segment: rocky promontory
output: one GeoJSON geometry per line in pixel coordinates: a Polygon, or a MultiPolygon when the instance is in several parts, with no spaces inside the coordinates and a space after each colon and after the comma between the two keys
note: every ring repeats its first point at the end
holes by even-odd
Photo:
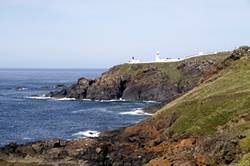
{"type": "Polygon", "coordinates": [[[172,100],[190,90],[212,74],[221,68],[221,62],[227,58],[230,54],[230,52],[221,52],[223,53],[212,54],[204,56],[190,58],[185,60],[176,62],[160,63],[130,64],[124,64],[113,67],[96,79],[92,80],[82,77],[73,85],[58,92],[52,92],[48,94],[49,97],[60,98],[66,97],[69,98],[83,99],[106,100],[116,99],[135,100],[145,100],[162,101],[167,102],[172,100]]]}

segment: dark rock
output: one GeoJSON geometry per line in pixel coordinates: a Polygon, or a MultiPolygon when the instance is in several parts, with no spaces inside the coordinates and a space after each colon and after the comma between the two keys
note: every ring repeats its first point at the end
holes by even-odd
{"type": "Polygon", "coordinates": [[[53,148],[51,149],[47,152],[47,155],[50,160],[51,159],[63,159],[67,153],[66,154],[62,148],[53,148]]]}
{"type": "Polygon", "coordinates": [[[31,146],[36,153],[42,153],[42,152],[44,149],[44,144],[43,143],[39,143],[39,142],[35,144],[31,144],[33,145],[31,146]]]}
{"type": "Polygon", "coordinates": [[[103,76],[97,79],[88,89],[86,98],[91,99],[104,100],[117,99],[121,96],[120,87],[120,79],[118,76],[114,76],[104,75],[103,76]]]}
{"type": "Polygon", "coordinates": [[[51,89],[57,89],[68,88],[66,86],[62,84],[57,84],[59,85],[47,85],[40,87],[43,89],[48,89],[46,90],[51,89]]]}
{"type": "MultiPolygon", "coordinates": [[[[217,66],[220,64],[221,60],[212,57],[210,58],[201,59],[197,58],[193,58],[179,62],[176,66],[170,67],[168,66],[172,63],[166,63],[164,67],[164,65],[159,66],[155,63],[149,64],[129,64],[120,65],[113,67],[98,78],[94,80],[90,80],[85,78],[81,78],[73,85],[58,92],[52,92],[47,95],[53,97],[60,98],[65,97],[81,99],[88,99],[103,100],[118,99],[122,98],[128,100],[152,100],[156,101],[167,102],[171,101],[186,92],[190,90],[194,87],[199,84],[201,79],[207,71],[211,71],[211,66],[217,66]],[[164,71],[169,69],[173,68],[177,75],[182,75],[177,80],[167,72],[164,71]]],[[[209,77],[218,71],[216,69],[214,72],[207,74],[207,77],[209,77]]]]}
{"type": "Polygon", "coordinates": [[[15,153],[18,146],[16,143],[11,143],[7,145],[3,148],[3,152],[4,151],[8,153],[15,153]]]}
{"type": "Polygon", "coordinates": [[[153,141],[153,146],[156,146],[162,143],[164,141],[162,139],[158,138],[153,141]]]}
{"type": "Polygon", "coordinates": [[[96,148],[96,152],[99,154],[102,150],[101,148],[96,148]]]}
{"type": "Polygon", "coordinates": [[[49,148],[56,148],[61,147],[61,143],[60,139],[53,139],[51,140],[50,140],[46,142],[46,146],[49,148]]]}
{"type": "Polygon", "coordinates": [[[250,56],[250,52],[248,51],[250,51],[250,47],[246,46],[243,46],[233,51],[232,53],[223,63],[224,66],[229,66],[232,62],[240,59],[245,56],[250,56]]]}
{"type": "Polygon", "coordinates": [[[241,134],[237,137],[240,139],[242,139],[246,138],[246,135],[245,134],[241,134]]]}
{"type": "Polygon", "coordinates": [[[18,146],[16,150],[16,151],[19,155],[24,157],[24,156],[28,155],[26,154],[33,155],[35,153],[34,148],[33,150],[32,146],[18,146]]]}
{"type": "Polygon", "coordinates": [[[132,137],[128,137],[128,141],[132,143],[139,142],[140,142],[140,138],[137,136],[130,136],[132,137]]]}
{"type": "Polygon", "coordinates": [[[56,88],[65,88],[66,86],[62,84],[59,84],[54,87],[56,88]]]}
{"type": "Polygon", "coordinates": [[[58,92],[51,92],[46,95],[48,97],[61,98],[63,98],[68,94],[67,89],[64,89],[58,92]]]}

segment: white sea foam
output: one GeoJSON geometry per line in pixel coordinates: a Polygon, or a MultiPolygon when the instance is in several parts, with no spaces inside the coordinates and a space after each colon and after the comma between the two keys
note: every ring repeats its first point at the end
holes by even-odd
{"type": "Polygon", "coordinates": [[[28,89],[29,88],[20,87],[15,89],[18,91],[24,91],[28,89]]]}
{"type": "Polygon", "coordinates": [[[121,112],[118,114],[123,115],[138,115],[136,116],[141,115],[145,115],[150,116],[154,114],[146,113],[142,110],[144,109],[134,109],[134,110],[126,112],[121,112]]]}
{"type": "Polygon", "coordinates": [[[40,100],[44,100],[53,99],[51,97],[41,96],[30,96],[32,97],[28,97],[26,98],[33,99],[40,100]]]}
{"type": "Polygon", "coordinates": [[[77,99],[73,98],[58,98],[48,97],[44,95],[40,95],[42,96],[36,96],[26,97],[30,99],[43,100],[47,100],[51,99],[51,100],[66,101],[73,101],[77,99]]]}
{"type": "MultiPolygon", "coordinates": [[[[34,96],[28,97],[26,98],[41,100],[49,100],[47,99],[62,101],[74,101],[78,99],[74,98],[59,98],[47,97],[46,95],[43,95],[39,96],[34,96]]],[[[100,100],[84,99],[80,99],[83,101],[89,101],[104,102],[127,102],[127,100],[120,98],[120,99],[104,100],[100,100]]],[[[161,102],[153,101],[142,101],[145,103],[159,103],[161,102]]]]}
{"type": "Polygon", "coordinates": [[[100,134],[100,132],[92,130],[86,130],[88,131],[84,131],[78,132],[74,134],[72,134],[72,136],[80,138],[93,137],[98,137],[100,134]]]}
{"type": "Polygon", "coordinates": [[[62,101],[73,101],[78,99],[75,98],[57,98],[59,99],[55,98],[53,98],[51,99],[62,101]]]}
{"type": "Polygon", "coordinates": [[[90,99],[80,99],[83,101],[93,101],[90,99]]]}
{"type": "Polygon", "coordinates": [[[24,137],[23,140],[32,140],[32,138],[28,137],[24,137]]]}
{"type": "Polygon", "coordinates": [[[75,110],[77,111],[72,111],[73,114],[81,113],[82,112],[86,112],[88,110],[75,110]]]}
{"type": "Polygon", "coordinates": [[[148,101],[142,101],[145,103],[161,103],[157,101],[152,101],[150,100],[148,101]]]}
{"type": "Polygon", "coordinates": [[[97,102],[126,102],[126,100],[121,98],[119,99],[105,100],[94,100],[97,102]]]}
{"type": "Polygon", "coordinates": [[[84,109],[73,111],[71,112],[74,114],[85,112],[94,111],[99,112],[110,113],[114,113],[106,108],[86,108],[88,109],[84,109]]]}

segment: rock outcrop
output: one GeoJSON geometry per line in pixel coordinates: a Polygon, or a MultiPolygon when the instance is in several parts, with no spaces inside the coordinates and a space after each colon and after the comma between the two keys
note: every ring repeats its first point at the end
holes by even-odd
{"type": "Polygon", "coordinates": [[[85,78],[80,78],[77,83],[68,88],[66,88],[58,92],[52,92],[48,94],[48,96],[58,98],[66,97],[70,98],[103,100],[120,99],[120,98],[128,100],[146,100],[163,101],[165,102],[170,101],[190,90],[199,84],[203,78],[207,79],[212,68],[216,71],[220,68],[221,62],[227,58],[230,54],[228,51],[227,52],[209,55],[187,59],[180,62],[159,63],[139,64],[125,64],[116,66],[101,75],[102,76],[94,80],[90,80],[85,78]]]}

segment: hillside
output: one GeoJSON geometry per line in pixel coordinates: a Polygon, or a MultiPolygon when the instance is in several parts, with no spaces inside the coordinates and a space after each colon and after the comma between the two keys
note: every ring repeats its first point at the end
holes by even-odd
{"type": "Polygon", "coordinates": [[[197,138],[198,148],[196,146],[195,152],[193,152],[194,158],[199,159],[199,163],[210,165],[217,165],[230,164],[234,162],[240,165],[248,165],[250,162],[249,154],[250,146],[249,142],[250,138],[249,132],[250,126],[250,55],[250,48],[242,48],[242,50],[235,50],[229,59],[225,62],[228,66],[224,70],[220,72],[215,81],[212,78],[181,97],[163,107],[154,117],[155,122],[169,119],[170,117],[174,117],[174,120],[171,125],[164,129],[162,133],[166,138],[176,138],[185,136],[197,138]],[[210,146],[206,150],[204,146],[210,146]],[[220,145],[222,140],[224,144],[220,145]]]}
{"type": "Polygon", "coordinates": [[[52,92],[47,96],[59,98],[65,97],[81,99],[109,100],[113,99],[140,100],[169,101],[170,101],[188,91],[200,83],[201,80],[216,72],[221,68],[220,63],[230,55],[230,52],[222,52],[222,53],[190,58],[179,62],[157,63],[131,64],[124,64],[113,67],[102,75],[102,76],[94,80],[91,80],[84,78],[79,79],[77,83],[59,92],[52,92]]]}
{"type": "Polygon", "coordinates": [[[209,82],[209,80],[205,83],[195,88],[190,92],[171,103],[166,106],[159,111],[156,116],[169,115],[175,113],[180,116],[173,126],[167,130],[170,132],[175,133],[188,133],[201,135],[214,133],[219,125],[222,125],[237,115],[242,114],[249,111],[250,107],[249,96],[250,98],[250,64],[249,57],[245,56],[228,67],[220,73],[217,80],[209,82]]]}

